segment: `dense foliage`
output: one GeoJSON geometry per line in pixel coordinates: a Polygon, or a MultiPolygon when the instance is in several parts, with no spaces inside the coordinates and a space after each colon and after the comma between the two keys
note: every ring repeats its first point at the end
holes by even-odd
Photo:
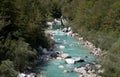
{"type": "Polygon", "coordinates": [[[62,14],[62,16],[70,21],[69,26],[71,26],[74,31],[74,32],[78,32],[81,36],[95,44],[96,46],[101,48],[103,51],[107,53],[107,56],[103,57],[101,62],[105,71],[106,72],[102,75],[105,77],[119,77],[120,75],[120,50],[120,19],[120,1],[118,0],[0,0],[0,76],[3,77],[15,77],[17,74],[17,72],[26,69],[26,67],[31,66],[33,65],[37,55],[38,47],[41,46],[45,48],[49,49],[53,42],[45,36],[43,28],[45,26],[45,22],[48,20],[50,21],[54,18],[60,18],[62,14]]]}
{"type": "Polygon", "coordinates": [[[105,70],[105,73],[102,75],[105,77],[119,77],[120,75],[120,50],[120,30],[120,1],[118,0],[73,0],[73,1],[68,4],[68,5],[64,7],[62,12],[64,17],[69,18],[70,21],[71,19],[71,23],[69,25],[70,27],[71,25],[75,32],[77,32],[87,40],[91,41],[92,42],[98,47],[100,47],[103,51],[107,53],[107,57],[106,55],[103,59],[102,57],[102,64],[105,70]],[[69,11],[64,11],[67,10],[69,11]]]}
{"type": "Polygon", "coordinates": [[[42,4],[43,0],[0,0],[0,77],[17,77],[18,71],[22,71],[21,72],[29,67],[34,66],[36,58],[38,54],[38,49],[40,45],[41,47],[49,49],[53,44],[53,43],[44,33],[43,25],[40,23],[43,23],[50,18],[49,15],[50,15],[48,10],[42,9],[48,7],[45,7],[45,4],[42,4]]]}

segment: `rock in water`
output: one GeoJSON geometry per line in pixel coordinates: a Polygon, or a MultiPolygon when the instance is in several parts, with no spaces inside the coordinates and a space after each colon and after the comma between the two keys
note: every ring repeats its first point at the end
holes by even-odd
{"type": "Polygon", "coordinates": [[[60,57],[55,58],[58,60],[62,60],[62,58],[60,57]]]}
{"type": "Polygon", "coordinates": [[[84,59],[82,59],[79,57],[77,58],[75,58],[75,62],[84,62],[84,59]]]}
{"type": "Polygon", "coordinates": [[[62,49],[66,47],[61,45],[58,47],[62,49]]]}
{"type": "Polygon", "coordinates": [[[65,59],[65,62],[68,64],[74,64],[76,62],[72,59],[65,59]]]}
{"type": "Polygon", "coordinates": [[[59,65],[58,68],[64,68],[64,66],[63,65],[59,65]]]}
{"type": "Polygon", "coordinates": [[[48,53],[47,49],[45,48],[44,47],[43,52],[44,54],[48,53]]]}
{"type": "Polygon", "coordinates": [[[62,56],[60,57],[64,58],[68,58],[70,55],[66,53],[64,53],[60,55],[62,56]]]}

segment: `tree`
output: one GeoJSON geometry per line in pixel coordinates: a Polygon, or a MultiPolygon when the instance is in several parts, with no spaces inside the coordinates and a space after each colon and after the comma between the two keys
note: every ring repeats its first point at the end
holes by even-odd
{"type": "Polygon", "coordinates": [[[13,62],[9,60],[4,60],[6,61],[2,61],[2,63],[0,65],[0,76],[3,77],[17,77],[18,72],[15,70],[13,62]]]}
{"type": "Polygon", "coordinates": [[[118,77],[120,76],[119,71],[120,73],[119,63],[120,61],[117,61],[120,59],[119,54],[119,47],[120,49],[119,43],[120,33],[119,35],[120,29],[120,1],[118,0],[84,0],[72,0],[72,1],[62,8],[63,9],[62,12],[64,16],[70,20],[71,26],[74,30],[76,32],[77,32],[87,40],[90,41],[95,44],[96,47],[98,47],[102,48],[102,50],[107,52],[107,56],[103,59],[102,58],[102,63],[105,70],[103,77],[118,77]]]}

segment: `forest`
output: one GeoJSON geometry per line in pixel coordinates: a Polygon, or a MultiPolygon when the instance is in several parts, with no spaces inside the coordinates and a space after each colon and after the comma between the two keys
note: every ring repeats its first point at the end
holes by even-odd
{"type": "Polygon", "coordinates": [[[40,45],[41,46],[48,49],[52,47],[53,45],[53,41],[49,38],[50,37],[45,35],[44,31],[46,26],[45,27],[45,22],[53,20],[55,18],[59,18],[62,16],[70,23],[66,26],[71,26],[74,32],[80,33],[79,34],[79,35],[92,42],[97,47],[99,47],[108,54],[103,57],[101,57],[101,61],[100,62],[102,65],[105,71],[102,75],[104,77],[119,77],[120,75],[120,45],[120,1],[118,0],[0,0],[0,77],[17,77],[18,72],[25,70],[27,67],[31,67],[35,66],[36,62],[35,63],[38,53],[42,51],[38,49],[40,45]]]}
{"type": "Polygon", "coordinates": [[[120,33],[120,1],[118,0],[73,0],[65,7],[64,7],[62,13],[64,17],[68,18],[71,23],[68,25],[73,27],[71,28],[76,32],[77,32],[83,37],[87,40],[88,40],[95,44],[96,46],[101,48],[107,55],[101,58],[101,62],[100,62],[105,70],[103,77],[119,77],[120,75],[120,56],[120,33]]]}
{"type": "Polygon", "coordinates": [[[47,19],[46,15],[48,14],[47,10],[43,10],[44,5],[43,7],[41,0],[0,0],[0,77],[17,77],[18,73],[18,72],[22,72],[28,68],[29,67],[33,67],[36,65],[36,61],[37,55],[42,51],[38,49],[40,47],[38,46],[49,49],[52,45],[53,43],[48,36],[45,35],[44,31],[44,27],[40,27],[42,26],[41,24],[47,19]]]}

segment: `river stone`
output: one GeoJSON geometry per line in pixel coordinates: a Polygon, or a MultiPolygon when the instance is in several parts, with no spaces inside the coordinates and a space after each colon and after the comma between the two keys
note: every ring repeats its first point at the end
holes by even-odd
{"type": "Polygon", "coordinates": [[[60,57],[64,58],[68,58],[70,55],[66,53],[64,53],[60,55],[62,56],[60,57]]]}
{"type": "Polygon", "coordinates": [[[61,31],[66,32],[67,30],[67,28],[65,28],[61,31]]]}
{"type": "Polygon", "coordinates": [[[27,75],[23,73],[19,73],[18,76],[19,77],[25,77],[27,75]]]}
{"type": "Polygon", "coordinates": [[[51,52],[48,54],[52,57],[56,57],[55,58],[58,56],[57,53],[52,51],[53,52],[51,52]]]}
{"type": "Polygon", "coordinates": [[[74,64],[75,63],[74,59],[65,59],[65,62],[68,64],[74,64]]]}
{"type": "Polygon", "coordinates": [[[75,67],[73,70],[73,72],[81,72],[75,67]]]}
{"type": "Polygon", "coordinates": [[[64,68],[64,66],[63,65],[59,65],[58,68],[64,68]]]}
{"type": "Polygon", "coordinates": [[[58,60],[59,60],[63,59],[60,57],[55,58],[58,60]]]}
{"type": "Polygon", "coordinates": [[[74,68],[74,72],[79,72],[85,74],[86,72],[85,67],[80,67],[82,68],[74,68]]]}
{"type": "Polygon", "coordinates": [[[61,45],[58,47],[62,49],[66,47],[61,45]]]}
{"type": "Polygon", "coordinates": [[[79,57],[77,58],[75,58],[75,62],[84,62],[84,59],[82,59],[79,57]]]}
{"type": "Polygon", "coordinates": [[[62,71],[65,73],[68,73],[68,71],[66,70],[62,71]]]}
{"type": "Polygon", "coordinates": [[[44,47],[43,52],[44,54],[48,53],[47,49],[45,48],[44,47]]]}
{"type": "Polygon", "coordinates": [[[79,75],[78,77],[85,77],[83,75],[79,75]]]}
{"type": "Polygon", "coordinates": [[[97,69],[100,69],[102,66],[99,64],[97,64],[95,65],[97,69]]]}

